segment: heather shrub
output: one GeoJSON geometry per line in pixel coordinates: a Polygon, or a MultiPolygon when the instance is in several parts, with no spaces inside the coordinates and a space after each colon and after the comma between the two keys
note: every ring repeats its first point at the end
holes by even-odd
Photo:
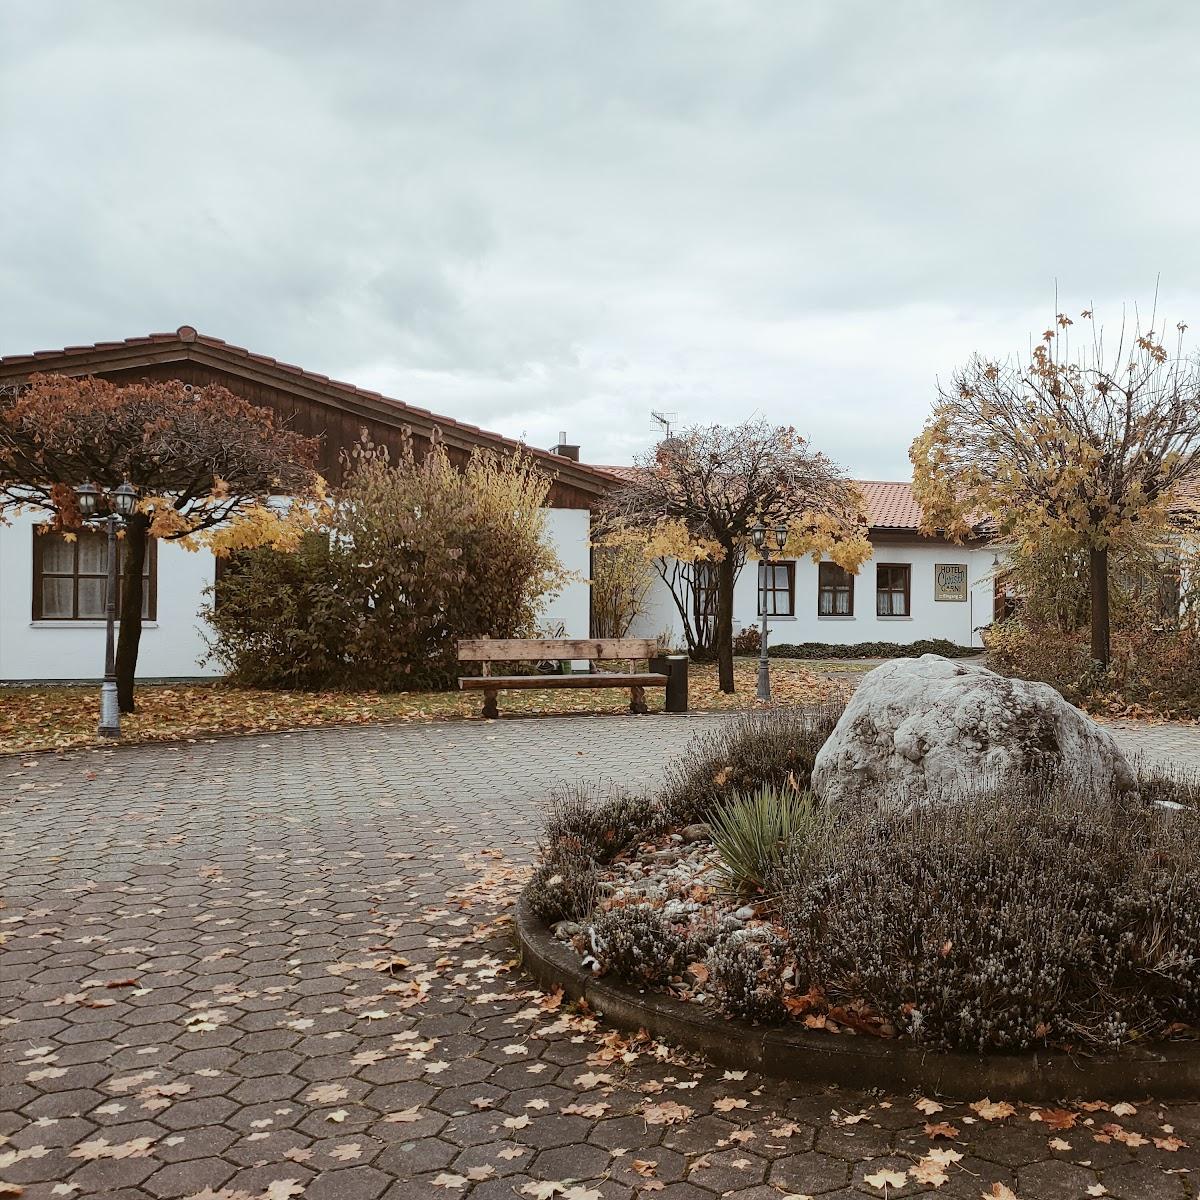
{"type": "Polygon", "coordinates": [[[742,793],[714,805],[708,815],[712,841],[721,858],[721,873],[727,886],[736,891],[746,893],[764,890],[766,881],[778,868],[787,850],[799,839],[810,835],[815,819],[811,794],[764,786],[751,793],[742,793]]]}
{"type": "Polygon", "coordinates": [[[786,946],[783,940],[768,927],[732,931],[710,949],[706,961],[712,990],[723,1010],[732,1015],[759,1022],[780,1022],[787,1013],[783,1003],[784,972],[786,959],[786,946]]]}
{"type": "Polygon", "coordinates": [[[671,977],[681,974],[691,959],[693,947],[685,927],[675,924],[660,906],[650,903],[639,902],[619,906],[597,914],[591,923],[590,938],[593,953],[602,968],[630,982],[641,985],[666,983],[671,977]]]}
{"type": "Polygon", "coordinates": [[[581,920],[591,912],[597,900],[597,872],[595,862],[586,854],[560,848],[544,854],[523,891],[536,917],[550,924],[562,920],[581,920]]]}
{"type": "Polygon", "coordinates": [[[545,843],[552,848],[563,848],[583,854],[597,862],[607,862],[619,852],[654,832],[661,824],[661,809],[649,796],[632,794],[612,785],[606,787],[590,783],[581,783],[568,786],[552,794],[544,829],[545,843]]]}
{"type": "Polygon", "coordinates": [[[814,759],[835,725],[843,707],[839,703],[744,713],[694,738],[683,756],[668,766],[660,799],[669,822],[680,824],[706,818],[715,804],[736,794],[770,786],[780,792],[802,793],[808,789],[814,759]]]}
{"type": "Polygon", "coordinates": [[[784,912],[803,980],[820,985],[834,1002],[864,999],[914,1038],[937,1046],[981,1051],[1021,1049],[1045,1040],[1114,1045],[1134,1035],[1157,1034],[1172,1022],[1200,1020],[1200,812],[1193,808],[1172,809],[1116,794],[1100,796],[1045,776],[1009,780],[988,794],[897,815],[866,815],[824,828],[821,844],[791,869],[785,867],[784,912]]]}

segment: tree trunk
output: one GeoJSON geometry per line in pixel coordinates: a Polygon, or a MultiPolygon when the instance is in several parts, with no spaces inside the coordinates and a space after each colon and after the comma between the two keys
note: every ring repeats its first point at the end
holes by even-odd
{"type": "Polygon", "coordinates": [[[717,607],[715,636],[719,686],[722,692],[732,694],[735,690],[733,660],[733,628],[734,586],[736,578],[736,565],[734,559],[734,552],[731,548],[717,566],[717,607]]]}
{"type": "Polygon", "coordinates": [[[144,513],[135,513],[127,519],[123,544],[123,562],[120,595],[119,632],[116,656],[116,672],[119,710],[123,713],[135,712],[134,683],[142,627],[143,571],[147,551],[149,519],[144,513]]]}
{"type": "Polygon", "coordinates": [[[1099,669],[1107,670],[1111,662],[1110,633],[1109,556],[1108,549],[1092,547],[1089,553],[1089,579],[1091,626],[1091,658],[1099,669]]]}

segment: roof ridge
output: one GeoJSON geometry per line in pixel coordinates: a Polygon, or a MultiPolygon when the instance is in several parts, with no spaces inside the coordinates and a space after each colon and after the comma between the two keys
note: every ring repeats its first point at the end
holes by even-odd
{"type": "Polygon", "coordinates": [[[129,346],[155,345],[177,341],[182,346],[204,346],[261,364],[349,394],[393,406],[401,412],[427,419],[441,427],[484,438],[502,445],[525,450],[539,459],[548,460],[571,473],[579,470],[593,475],[598,469],[587,463],[565,458],[531,444],[384,394],[267,356],[208,334],[201,333],[192,325],[182,325],[173,333],[154,333],[127,338],[117,341],[106,341],[23,354],[0,356],[0,367],[30,364],[66,355],[118,349],[129,346]]]}

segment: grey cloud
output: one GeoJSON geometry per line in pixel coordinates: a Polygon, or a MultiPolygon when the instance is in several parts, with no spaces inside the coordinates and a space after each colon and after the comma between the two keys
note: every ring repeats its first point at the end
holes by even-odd
{"type": "Polygon", "coordinates": [[[130,335],[182,324],[547,445],[565,428],[594,460],[626,460],[653,438],[649,408],[675,409],[682,421],[735,420],[754,410],[796,425],[859,475],[899,476],[939,376],[972,351],[1021,349],[1052,313],[1055,277],[1065,305],[1117,315],[1124,299],[1147,299],[1161,270],[1165,310],[1200,324],[1196,54],[1200,16],[1192,5],[1102,3],[1064,12],[1036,4],[620,2],[506,0],[506,4],[203,0],[189,5],[12,1],[0,17],[0,137],[6,170],[0,237],[0,351],[13,352],[130,335]]]}

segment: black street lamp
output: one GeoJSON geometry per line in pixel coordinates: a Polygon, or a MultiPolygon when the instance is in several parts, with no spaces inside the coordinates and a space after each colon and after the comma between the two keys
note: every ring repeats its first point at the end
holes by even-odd
{"type": "Polygon", "coordinates": [[[768,596],[771,590],[767,586],[769,579],[768,568],[771,561],[771,548],[768,542],[768,533],[772,534],[777,548],[781,554],[786,544],[788,531],[785,523],[778,521],[770,532],[761,522],[752,527],[751,534],[754,546],[760,557],[761,576],[759,589],[761,609],[760,652],[757,679],[757,700],[771,701],[770,674],[768,651],[768,596]]]}
{"type": "Polygon", "coordinates": [[[115,665],[115,633],[117,578],[117,529],[136,508],[139,493],[127,481],[107,492],[88,481],[74,488],[78,506],[85,523],[104,523],[107,533],[106,637],[105,675],[101,686],[99,732],[102,736],[117,737],[121,734],[115,665]]]}

